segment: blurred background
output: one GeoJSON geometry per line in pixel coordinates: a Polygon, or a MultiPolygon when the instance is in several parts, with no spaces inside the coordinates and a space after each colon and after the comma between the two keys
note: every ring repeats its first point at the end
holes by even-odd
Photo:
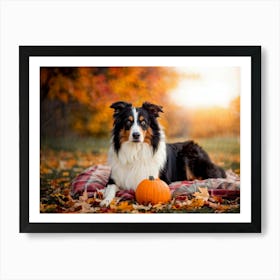
{"type": "Polygon", "coordinates": [[[41,67],[40,72],[40,92],[41,112],[40,116],[41,126],[41,174],[52,174],[58,170],[66,172],[77,172],[84,168],[96,163],[106,163],[106,154],[109,147],[113,120],[110,106],[113,102],[122,100],[131,103],[135,106],[141,106],[142,102],[147,101],[163,106],[164,112],[159,120],[165,130],[168,142],[172,142],[193,139],[203,146],[215,162],[227,169],[231,168],[239,174],[239,166],[240,102],[240,69],[236,67],[221,67],[199,68],[153,67],[41,67]]]}

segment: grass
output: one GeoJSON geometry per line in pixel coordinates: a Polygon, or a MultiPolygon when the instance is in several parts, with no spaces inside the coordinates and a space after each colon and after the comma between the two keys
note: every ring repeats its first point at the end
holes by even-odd
{"type": "MultiPolygon", "coordinates": [[[[225,169],[231,169],[239,173],[238,171],[240,168],[240,143],[238,137],[227,137],[223,138],[208,138],[194,139],[197,143],[205,149],[215,163],[219,165],[225,169]]],[[[71,137],[70,140],[63,138],[56,138],[50,139],[42,138],[41,147],[51,149],[57,151],[69,151],[74,152],[79,151],[81,152],[92,153],[93,157],[97,157],[102,156],[102,159],[106,155],[110,144],[110,138],[104,138],[88,137],[84,138],[78,137],[71,137]]],[[[167,139],[169,143],[183,141],[186,139],[176,138],[167,139]]]]}
{"type": "MultiPolygon", "coordinates": [[[[240,170],[240,154],[239,150],[240,148],[239,137],[227,137],[225,138],[208,138],[194,139],[197,143],[205,149],[215,163],[219,165],[225,169],[240,170]]],[[[102,138],[88,137],[84,138],[78,137],[71,137],[70,140],[64,138],[46,139],[43,138],[41,142],[41,147],[44,148],[52,149],[56,151],[69,151],[73,152],[77,151],[90,153],[94,156],[98,157],[98,156],[107,154],[108,149],[110,144],[110,138],[102,138]]],[[[177,138],[168,139],[169,143],[183,141],[186,139],[177,138]]]]}
{"type": "Polygon", "coordinates": [[[41,143],[41,147],[45,148],[49,148],[58,151],[60,150],[71,151],[92,152],[94,154],[106,153],[109,147],[110,143],[110,138],[85,137],[70,137],[69,139],[64,137],[50,138],[43,138],[42,136],[41,143]]]}
{"type": "Polygon", "coordinates": [[[232,138],[227,137],[229,138],[212,138],[198,139],[196,140],[209,154],[212,160],[217,164],[221,166],[225,169],[231,169],[237,172],[240,168],[240,143],[239,138],[235,137],[230,137],[232,138]]]}

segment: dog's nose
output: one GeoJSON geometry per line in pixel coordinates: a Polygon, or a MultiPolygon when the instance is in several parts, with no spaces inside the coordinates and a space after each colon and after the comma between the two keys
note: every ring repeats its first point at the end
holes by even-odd
{"type": "Polygon", "coordinates": [[[138,132],[133,132],[132,135],[133,139],[138,140],[140,137],[140,133],[138,132]]]}

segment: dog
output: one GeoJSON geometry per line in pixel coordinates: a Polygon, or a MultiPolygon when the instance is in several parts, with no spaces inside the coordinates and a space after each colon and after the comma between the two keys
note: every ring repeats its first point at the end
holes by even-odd
{"type": "Polygon", "coordinates": [[[148,102],[144,102],[141,107],[133,107],[131,103],[121,101],[113,103],[110,107],[114,110],[113,116],[114,120],[111,144],[108,154],[108,163],[111,168],[111,173],[110,178],[104,193],[104,198],[99,205],[108,207],[119,189],[127,190],[131,189],[135,190],[140,182],[150,176],[164,180],[168,184],[177,181],[213,178],[225,178],[226,175],[223,169],[212,162],[209,156],[199,145],[192,141],[188,141],[169,144],[165,142],[165,134],[158,122],[159,114],[163,113],[162,106],[156,105],[148,102]]]}

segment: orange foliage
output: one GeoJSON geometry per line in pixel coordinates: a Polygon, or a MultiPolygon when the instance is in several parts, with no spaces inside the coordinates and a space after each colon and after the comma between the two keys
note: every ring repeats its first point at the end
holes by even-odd
{"type": "Polygon", "coordinates": [[[222,136],[226,136],[239,135],[240,131],[240,97],[238,97],[232,101],[229,108],[215,107],[207,109],[197,109],[189,112],[189,127],[190,129],[189,134],[192,137],[203,137],[222,136]]]}
{"type": "MultiPolygon", "coordinates": [[[[121,100],[128,101],[139,107],[145,101],[157,103],[164,106],[168,104],[168,91],[176,87],[179,75],[174,68],[168,67],[100,67],[96,68],[90,67],[80,67],[76,68],[41,68],[41,101],[48,102],[56,100],[64,104],[70,104],[76,109],[71,111],[71,115],[69,118],[71,129],[78,131],[80,133],[98,135],[108,133],[111,128],[112,122],[112,111],[109,106],[114,102],[121,100]]],[[[48,110],[51,106],[47,106],[48,110]]]]}
{"type": "Polygon", "coordinates": [[[230,136],[235,136],[240,134],[240,97],[236,97],[230,104],[228,108],[218,107],[203,108],[189,109],[185,107],[180,107],[170,103],[166,109],[164,110],[166,114],[164,114],[163,119],[167,134],[170,137],[175,137],[202,138],[207,137],[230,136]]]}
{"type": "Polygon", "coordinates": [[[180,74],[173,67],[77,67],[73,68],[65,67],[54,68],[50,67],[41,67],[41,119],[43,127],[42,133],[57,136],[61,133],[77,133],[81,135],[108,135],[112,127],[112,111],[109,106],[114,102],[122,100],[132,103],[136,106],[141,106],[142,102],[147,101],[162,105],[164,113],[161,118],[161,123],[168,137],[180,137],[189,138],[237,135],[240,133],[240,97],[234,99],[228,108],[214,107],[210,108],[190,109],[172,103],[168,95],[176,87],[180,78],[193,79],[197,76],[188,76],[180,74]]]}

